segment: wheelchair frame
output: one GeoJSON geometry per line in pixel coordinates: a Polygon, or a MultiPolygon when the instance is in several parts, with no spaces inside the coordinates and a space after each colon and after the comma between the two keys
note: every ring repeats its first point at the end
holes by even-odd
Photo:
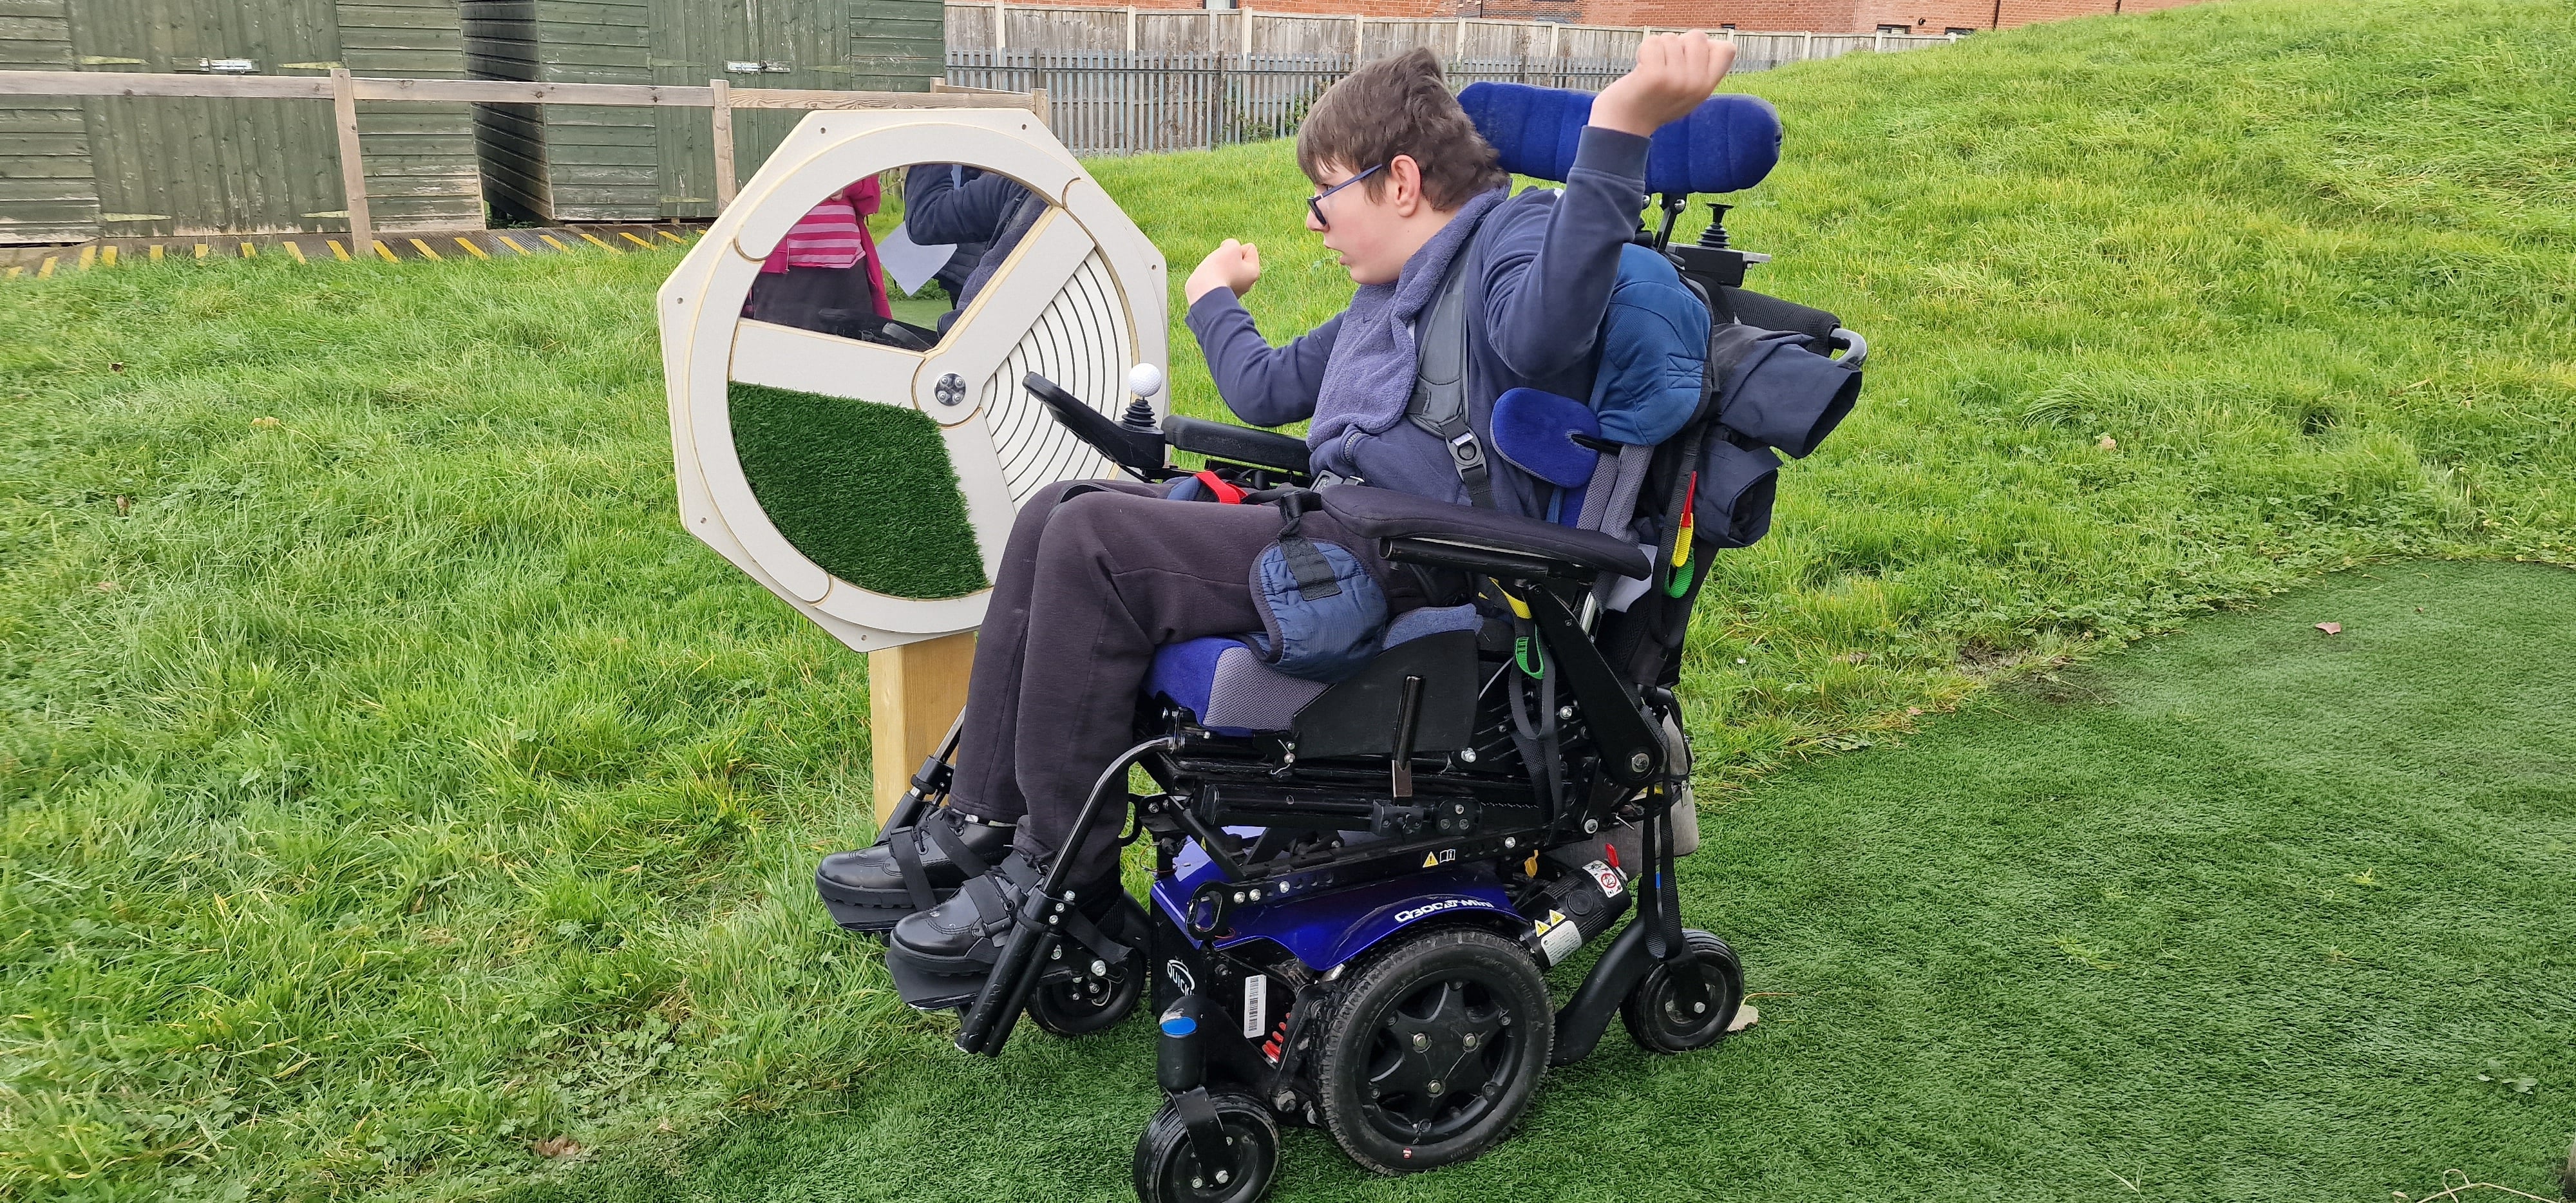
{"type": "MultiPolygon", "coordinates": [[[[1113,803],[1130,813],[1121,843],[1153,839],[1155,879],[1143,908],[1122,897],[1108,923],[1142,944],[1122,943],[1084,921],[1066,887],[1074,856],[1056,856],[1030,891],[996,965],[972,997],[914,1003],[963,1007],[958,1049],[998,1056],[1025,1010],[1056,1032],[1094,1031],[1124,1016],[1149,980],[1160,1027],[1156,1074],[1167,1101],[1139,1140],[1135,1185],[1148,1202],[1180,1195],[1148,1180],[1187,1157],[1193,1197],[1257,1200],[1276,1167],[1279,1121],[1326,1128],[1311,1053],[1347,970],[1412,937],[1466,929],[1502,937],[1543,970],[1564,962],[1572,946],[1549,943],[1525,909],[1542,888],[1572,874],[1538,877],[1539,858],[1629,823],[1638,829],[1640,863],[1628,878],[1612,852],[1602,889],[1631,884],[1635,910],[1550,1020],[1548,1066],[1585,1059],[1623,1006],[1640,1044],[1671,1053],[1724,1037],[1744,999],[1741,966],[1722,940],[1680,924],[1672,808],[1688,791],[1689,746],[1670,687],[1680,650],[1672,645],[1652,682],[1626,680],[1595,639],[1607,630],[1592,593],[1600,567],[1464,538],[1380,537],[1383,560],[1490,581],[1529,623],[1545,667],[1569,692],[1545,747],[1555,762],[1530,762],[1518,701],[1496,696],[1520,659],[1479,648],[1477,632],[1441,632],[1394,647],[1307,705],[1284,734],[1224,735],[1177,706],[1140,708],[1139,741],[1100,773],[1072,829],[1089,833],[1113,803]],[[1099,1001],[1091,1018],[1049,1011],[1040,990],[1071,988],[1099,1001]],[[1693,1019],[1650,1040],[1638,1011],[1656,1005],[1693,1019]],[[1131,797],[1125,782],[1141,766],[1159,792],[1131,797]],[[1483,749],[1519,748],[1511,768],[1483,749]]],[[[1114,421],[1034,375],[1026,383],[1071,428],[1140,480],[1188,475],[1161,462],[1166,447],[1198,452],[1254,489],[1306,483],[1304,444],[1268,433],[1172,417],[1157,430],[1141,403],[1114,421]]],[[[1721,205],[1698,246],[1667,245],[1682,199],[1664,197],[1662,227],[1638,239],[1668,254],[1721,320],[1756,315],[1859,368],[1867,344],[1826,313],[1741,289],[1745,266],[1766,259],[1727,247],[1721,205]]],[[[957,740],[954,728],[883,826],[907,827],[945,799],[957,740]]],[[[1708,574],[1699,571],[1676,599],[1685,618],[1708,574]]],[[[1624,900],[1578,942],[1593,942],[1629,903],[1624,900]]],[[[1451,1159],[1480,1153],[1500,1127],[1451,1159]]]]}

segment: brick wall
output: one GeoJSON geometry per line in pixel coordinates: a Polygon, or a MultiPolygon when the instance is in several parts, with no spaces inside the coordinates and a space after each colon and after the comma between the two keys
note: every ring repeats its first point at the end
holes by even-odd
{"type": "Polygon", "coordinates": [[[1918,34],[1938,34],[1950,29],[1986,30],[2088,15],[2172,8],[2194,0],[2002,0],[1999,7],[1995,0],[1585,0],[1580,20],[1589,24],[1667,28],[1715,28],[1729,23],[1748,31],[1872,32],[1882,25],[1905,25],[1918,34]]]}

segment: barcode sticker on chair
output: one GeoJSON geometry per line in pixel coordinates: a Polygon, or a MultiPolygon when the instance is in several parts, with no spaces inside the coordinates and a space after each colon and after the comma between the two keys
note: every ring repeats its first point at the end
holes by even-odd
{"type": "Polygon", "coordinates": [[[1247,977],[1243,982],[1242,1034],[1245,1039],[1259,1039],[1266,1033],[1267,979],[1264,974],[1254,974],[1247,977]]]}

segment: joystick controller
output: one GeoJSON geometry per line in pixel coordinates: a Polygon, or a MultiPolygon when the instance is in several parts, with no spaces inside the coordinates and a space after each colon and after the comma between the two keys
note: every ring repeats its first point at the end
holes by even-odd
{"type": "Polygon", "coordinates": [[[1121,425],[1133,431],[1150,432],[1157,430],[1156,418],[1149,399],[1161,390],[1164,384],[1163,373],[1151,363],[1138,363],[1132,367],[1126,379],[1131,399],[1121,419],[1121,425]]]}

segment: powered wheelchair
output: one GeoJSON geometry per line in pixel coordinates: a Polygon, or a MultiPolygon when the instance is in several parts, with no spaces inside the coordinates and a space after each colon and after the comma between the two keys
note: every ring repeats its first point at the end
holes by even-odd
{"type": "MultiPolygon", "coordinates": [[[[1158,422],[1140,400],[1115,420],[1034,375],[1024,382],[1061,420],[1133,476],[1235,499],[1325,510],[1424,585],[1435,604],[1396,616],[1376,657],[1332,684],[1277,673],[1239,639],[1205,638],[1160,649],[1136,713],[1136,743],[1099,774],[1074,831],[1126,812],[1123,841],[1148,840],[1155,868],[1147,898],[1077,908],[1059,856],[1034,885],[988,978],[938,978],[889,963],[907,1003],[963,1011],[957,1047],[997,1055],[1023,1013],[1049,1033],[1078,1036],[1117,1024],[1144,998],[1158,1015],[1157,1079],[1167,1098],[1136,1145],[1133,1182],[1141,1200],[1256,1200],[1274,1179],[1283,1125],[1322,1127],[1352,1159],[1383,1174],[1428,1169],[1476,1157],[1520,1117],[1545,1069],[1590,1055],[1616,1012],[1637,1044],[1663,1054],[1704,1048],[1729,1032],[1745,993],[1738,957],[1719,936],[1683,925],[1673,867],[1698,844],[1687,735],[1675,696],[1688,622],[1712,556],[1763,537],[1781,459],[1809,453],[1855,403],[1867,346],[1831,314],[1742,289],[1746,267],[1767,258],[1728,247],[1721,205],[1695,245],[1670,239],[1688,196],[1750,187],[1777,162],[1778,117],[1758,99],[1722,95],[1656,136],[1647,171],[1662,221],[1626,252],[1656,254],[1710,315],[1710,359],[1688,420],[1649,447],[1606,437],[1601,418],[1570,398],[1504,396],[1491,421],[1490,450],[1557,490],[1557,521],[1526,518],[1355,484],[1314,485],[1301,440],[1178,416],[1158,422]],[[1543,975],[1609,936],[1561,1006],[1543,975]],[[1173,467],[1173,451],[1203,457],[1205,468],[1173,467]],[[1135,768],[1153,789],[1130,793],[1135,768]]],[[[1510,171],[1561,180],[1590,97],[1516,85],[1475,84],[1459,98],[1510,171]]],[[[885,830],[903,838],[946,802],[955,732],[914,777],[885,830]]]]}

